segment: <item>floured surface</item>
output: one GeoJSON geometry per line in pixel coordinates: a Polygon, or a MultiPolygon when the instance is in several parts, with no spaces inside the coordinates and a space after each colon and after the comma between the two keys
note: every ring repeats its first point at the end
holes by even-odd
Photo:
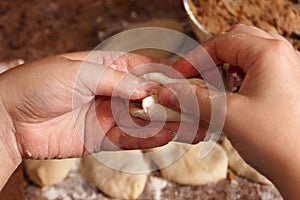
{"type": "MultiPolygon", "coordinates": [[[[151,175],[144,191],[140,199],[145,200],[151,199],[154,200],[158,199],[165,200],[172,200],[176,199],[193,200],[213,199],[220,200],[228,199],[232,200],[236,199],[251,200],[263,199],[261,200],[282,200],[282,199],[276,189],[272,186],[265,186],[251,182],[246,179],[236,176],[231,172],[229,172],[229,178],[216,183],[200,186],[182,186],[175,183],[172,183],[161,178],[160,174],[155,172],[151,175]]],[[[42,189],[26,181],[25,186],[26,198],[32,200],[51,200],[55,199],[74,200],[84,199],[91,200],[112,200],[103,194],[94,186],[86,182],[79,173],[77,169],[73,169],[65,181],[55,185],[42,188],[42,189]]]]}

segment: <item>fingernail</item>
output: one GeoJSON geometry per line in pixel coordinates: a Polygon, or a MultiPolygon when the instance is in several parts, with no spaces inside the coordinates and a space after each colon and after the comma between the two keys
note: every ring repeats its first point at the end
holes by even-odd
{"type": "Polygon", "coordinates": [[[22,59],[17,59],[18,66],[19,65],[21,65],[25,63],[26,62],[22,59]]]}

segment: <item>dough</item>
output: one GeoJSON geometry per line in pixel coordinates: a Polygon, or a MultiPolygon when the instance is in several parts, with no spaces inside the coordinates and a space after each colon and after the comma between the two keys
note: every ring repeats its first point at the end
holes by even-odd
{"type": "Polygon", "coordinates": [[[177,21],[172,19],[160,19],[156,20],[151,20],[137,23],[126,26],[124,30],[129,32],[124,32],[119,35],[118,34],[105,41],[103,49],[108,50],[118,50],[120,51],[136,53],[148,56],[160,58],[166,58],[171,56],[173,51],[174,53],[179,49],[183,42],[183,38],[181,34],[175,35],[174,33],[173,37],[166,37],[167,31],[162,30],[158,31],[154,29],[143,30],[137,28],[141,28],[145,27],[150,28],[156,27],[165,28],[180,32],[183,32],[183,28],[181,24],[177,21]],[[163,37],[164,44],[161,43],[163,37]],[[158,47],[156,48],[148,48],[150,47],[158,47]],[[142,49],[140,47],[142,43],[142,49]]]}
{"type": "Polygon", "coordinates": [[[44,186],[51,185],[55,184],[65,179],[69,173],[72,167],[76,162],[76,159],[63,159],[61,160],[25,160],[24,162],[24,166],[26,174],[31,181],[40,186],[44,186]]]}
{"type": "Polygon", "coordinates": [[[141,76],[141,78],[159,83],[163,84],[162,85],[174,83],[190,83],[190,84],[205,88],[206,88],[206,84],[204,81],[204,80],[198,78],[182,79],[171,78],[162,73],[158,72],[151,72],[153,73],[148,73],[141,76]]]}
{"type": "Polygon", "coordinates": [[[189,185],[199,185],[211,183],[219,181],[226,178],[227,174],[228,164],[228,159],[225,150],[217,143],[212,150],[205,158],[201,159],[199,157],[199,153],[201,149],[202,143],[195,145],[191,145],[173,142],[171,142],[165,147],[157,148],[155,152],[151,152],[150,156],[156,165],[160,166],[164,166],[172,160],[175,160],[172,164],[167,166],[160,169],[162,176],[166,179],[180,184],[189,185]],[[183,151],[184,153],[180,158],[176,160],[175,156],[174,158],[175,151],[183,151]],[[165,151],[161,151],[164,148],[170,148],[170,150],[165,151]]]}
{"type": "MultiPolygon", "coordinates": [[[[156,121],[181,121],[181,116],[180,112],[178,112],[160,104],[157,101],[157,97],[153,95],[154,96],[149,96],[143,99],[142,102],[142,106],[138,105],[140,104],[135,102],[130,102],[129,105],[129,110],[130,114],[136,117],[146,120],[151,121],[149,120],[156,121]]],[[[182,115],[182,121],[193,121],[189,117],[183,114],[182,115]]]]}
{"type": "MultiPolygon", "coordinates": [[[[132,168],[136,167],[137,169],[141,167],[140,165],[148,165],[144,159],[142,152],[138,150],[134,151],[130,151],[137,155],[136,159],[131,159],[126,156],[126,152],[105,152],[105,157],[119,163],[120,170],[109,167],[105,165],[95,158],[96,154],[85,157],[82,160],[82,173],[85,178],[89,181],[97,186],[97,188],[107,195],[112,198],[123,199],[137,199],[142,193],[144,189],[148,179],[148,173],[132,173],[122,172],[121,170],[128,168],[134,169],[132,168]]],[[[107,162],[112,162],[109,159],[107,162]]],[[[98,155],[101,156],[101,153],[98,155]]]]}
{"type": "MultiPolygon", "coordinates": [[[[141,118],[145,120],[160,121],[194,121],[190,117],[177,111],[171,109],[158,103],[157,97],[154,95],[146,97],[142,101],[142,105],[136,102],[129,102],[129,110],[130,114],[136,117],[141,118]]],[[[206,87],[205,82],[201,79],[191,78],[193,79],[174,79],[167,76],[162,73],[156,72],[145,74],[141,77],[144,79],[154,81],[162,84],[179,83],[188,83],[202,87],[206,87]]]]}
{"type": "Polygon", "coordinates": [[[228,155],[229,161],[229,167],[239,175],[244,177],[255,182],[257,182],[265,184],[272,184],[267,178],[262,175],[249,165],[242,159],[238,153],[231,144],[229,140],[226,137],[223,142],[223,145],[228,155]]]}

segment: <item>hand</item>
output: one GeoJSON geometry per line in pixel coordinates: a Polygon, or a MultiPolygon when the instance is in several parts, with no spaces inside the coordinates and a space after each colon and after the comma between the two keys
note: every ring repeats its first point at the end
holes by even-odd
{"type": "MultiPolygon", "coordinates": [[[[130,149],[140,149],[161,146],[172,140],[178,127],[175,123],[166,123],[164,127],[158,130],[154,127],[136,128],[126,126],[124,119],[119,116],[127,109],[123,99],[140,99],[150,94],[159,85],[144,81],[128,73],[130,69],[142,64],[163,62],[152,58],[131,54],[123,54],[115,52],[84,52],[50,57],[20,66],[0,74],[0,143],[1,157],[0,189],[23,158],[39,159],[52,158],[80,157],[87,153],[97,152],[101,150],[130,149]],[[157,131],[151,136],[137,137],[142,134],[152,131],[157,131]],[[112,107],[113,101],[116,108],[113,114],[112,107]],[[120,122],[116,124],[115,119],[117,115],[120,122]],[[131,132],[138,132],[137,136],[130,134],[131,132]],[[124,127],[119,127],[118,124],[124,125],[124,127]]],[[[137,123],[145,125],[145,121],[134,119],[137,123]]],[[[12,67],[10,63],[6,68],[12,67]]]]}
{"type": "MultiPolygon", "coordinates": [[[[299,148],[300,140],[300,125],[299,121],[300,117],[300,59],[299,52],[295,50],[289,42],[282,37],[275,33],[268,32],[252,27],[242,25],[238,25],[225,32],[221,33],[204,43],[203,46],[217,65],[223,63],[228,63],[233,66],[239,66],[246,74],[238,93],[234,94],[227,94],[227,108],[224,129],[227,136],[243,158],[251,165],[267,177],[275,184],[286,199],[296,199],[300,197],[300,192],[298,188],[300,184],[300,172],[299,168],[300,164],[299,148]]],[[[181,96],[186,86],[174,87],[172,91],[165,89],[159,90],[159,99],[163,104],[183,109],[188,112],[194,113],[186,104],[177,105],[174,96],[181,96]]],[[[210,95],[206,89],[193,87],[194,92],[197,96],[201,113],[201,120],[210,120],[210,98],[206,98],[203,93],[210,95]]],[[[196,72],[191,65],[181,59],[174,67],[184,72],[185,76],[194,76],[196,72]],[[177,67],[180,63],[181,68],[177,67]]],[[[200,49],[196,49],[188,55],[197,59],[197,53],[200,49]]]]}
{"type": "MultiPolygon", "coordinates": [[[[23,158],[51,158],[78,157],[84,155],[87,150],[91,152],[112,148],[111,143],[125,149],[145,148],[159,146],[165,144],[175,136],[168,130],[164,129],[155,136],[148,138],[133,137],[124,133],[120,128],[116,126],[110,109],[112,92],[116,87],[114,95],[125,98],[138,99],[148,96],[155,84],[146,82],[120,70],[126,71],[137,65],[155,61],[147,57],[130,54],[122,56],[115,62],[110,63],[121,54],[109,52],[103,52],[94,58],[95,63],[85,62],[84,59],[88,53],[69,54],[47,58],[15,68],[1,75],[1,85],[6,85],[1,90],[2,103],[11,117],[11,131],[15,136],[20,153],[23,158]],[[96,111],[94,120],[93,111],[94,106],[96,111]],[[110,67],[108,65],[114,66],[118,71],[110,67]],[[101,74],[102,76],[98,84],[97,82],[101,74]],[[101,128],[97,129],[98,122],[101,128]],[[96,101],[92,101],[96,95],[96,101]],[[80,128],[86,131],[80,132],[80,128]],[[121,89],[118,85],[122,85],[121,89]]],[[[118,105],[122,106],[123,102],[120,98],[112,98],[118,105]]]]}

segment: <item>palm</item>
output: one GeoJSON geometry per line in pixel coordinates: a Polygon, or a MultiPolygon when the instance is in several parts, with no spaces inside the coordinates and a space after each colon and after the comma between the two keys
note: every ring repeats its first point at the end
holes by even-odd
{"type": "MultiPolygon", "coordinates": [[[[78,62],[87,53],[80,53],[78,54],[68,54],[51,58],[48,58],[16,68],[3,75],[5,84],[9,86],[10,95],[9,100],[6,102],[14,124],[16,139],[23,157],[38,158],[52,158],[77,157],[89,152],[93,152],[108,149],[115,150],[119,147],[123,149],[149,148],[165,144],[171,140],[174,136],[172,132],[176,131],[178,126],[173,124],[171,126],[163,128],[160,132],[153,136],[146,138],[135,137],[127,134],[116,123],[114,119],[122,112],[127,109],[122,99],[114,97],[112,101],[117,103],[117,113],[113,113],[111,106],[112,99],[110,97],[114,82],[108,76],[102,83],[101,87],[95,87],[95,93],[91,90],[90,79],[78,78],[78,74],[82,61],[78,62]],[[75,56],[74,60],[69,59],[75,56]],[[14,80],[10,79],[14,76],[14,80]]],[[[119,70],[127,71],[135,65],[125,59],[125,66],[119,63],[121,67],[115,67],[119,70]]],[[[146,57],[134,57],[140,60],[136,64],[154,61],[146,57]]],[[[146,93],[141,91],[139,96],[133,98],[142,98],[146,93]]],[[[105,64],[110,59],[103,59],[101,64],[105,64]]],[[[129,127],[124,128],[129,131],[134,130],[129,127]]],[[[97,64],[90,64],[94,66],[97,64]]]]}

